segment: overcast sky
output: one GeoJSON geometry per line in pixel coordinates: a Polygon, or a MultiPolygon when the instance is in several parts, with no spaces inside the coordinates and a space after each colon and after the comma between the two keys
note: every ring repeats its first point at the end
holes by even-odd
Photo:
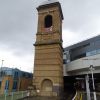
{"type": "MultiPolygon", "coordinates": [[[[3,59],[4,61],[3,67],[4,66],[21,68],[23,70],[31,72],[33,71],[34,53],[34,49],[33,45],[35,41],[35,36],[37,29],[37,14],[36,7],[45,0],[0,0],[0,63],[1,65],[3,59]]],[[[100,0],[59,0],[62,6],[63,16],[64,14],[63,27],[63,45],[64,47],[77,43],[77,42],[85,40],[94,36],[100,35],[100,0]]]]}

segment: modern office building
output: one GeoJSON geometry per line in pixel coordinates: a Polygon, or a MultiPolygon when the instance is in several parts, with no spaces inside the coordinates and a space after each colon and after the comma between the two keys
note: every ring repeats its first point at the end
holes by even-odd
{"type": "Polygon", "coordinates": [[[93,71],[95,79],[95,83],[98,84],[100,83],[100,78],[99,80],[100,76],[100,35],[89,39],[73,45],[68,47],[64,48],[63,59],[64,66],[63,70],[64,74],[64,77],[66,81],[69,79],[73,79],[73,82],[76,82],[77,80],[82,81],[84,81],[84,85],[86,80],[85,79],[85,78],[87,74],[90,76],[90,82],[91,80],[91,71],[93,71]],[[89,67],[91,66],[94,68],[89,67]]]}
{"type": "Polygon", "coordinates": [[[16,68],[15,69],[6,67],[2,67],[1,69],[0,67],[0,91],[1,95],[3,93],[13,92],[18,91],[22,91],[27,89],[29,85],[32,85],[32,73],[25,72],[20,70],[16,68]]]}

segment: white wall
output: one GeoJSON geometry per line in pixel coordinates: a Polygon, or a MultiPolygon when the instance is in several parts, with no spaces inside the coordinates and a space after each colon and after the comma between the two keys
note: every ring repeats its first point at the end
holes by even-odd
{"type": "Polygon", "coordinates": [[[95,69],[94,72],[95,73],[100,73],[100,54],[96,54],[98,55],[88,56],[90,57],[84,57],[80,59],[72,61],[62,67],[64,67],[64,76],[73,75],[85,74],[90,73],[89,69],[90,65],[93,65],[95,69]]]}

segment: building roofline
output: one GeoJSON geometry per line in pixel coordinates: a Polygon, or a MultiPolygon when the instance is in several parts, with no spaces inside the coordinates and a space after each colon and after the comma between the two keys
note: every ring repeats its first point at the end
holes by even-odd
{"type": "Polygon", "coordinates": [[[52,6],[58,6],[60,10],[62,21],[64,19],[63,14],[61,7],[61,4],[58,2],[55,2],[51,3],[38,6],[37,8],[38,12],[40,9],[44,9],[52,6]]]}
{"type": "Polygon", "coordinates": [[[95,36],[85,40],[79,42],[71,45],[64,48],[64,50],[70,49],[81,46],[82,45],[87,44],[95,40],[99,40],[100,39],[100,35],[96,35],[98,36],[95,36]]]}

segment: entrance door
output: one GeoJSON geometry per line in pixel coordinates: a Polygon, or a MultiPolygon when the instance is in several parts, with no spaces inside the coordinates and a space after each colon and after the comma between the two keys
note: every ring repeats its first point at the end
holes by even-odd
{"type": "Polygon", "coordinates": [[[51,80],[47,79],[45,79],[44,81],[43,79],[42,86],[42,92],[41,90],[42,94],[42,95],[49,96],[53,95],[52,94],[52,91],[53,85],[51,80]]]}

